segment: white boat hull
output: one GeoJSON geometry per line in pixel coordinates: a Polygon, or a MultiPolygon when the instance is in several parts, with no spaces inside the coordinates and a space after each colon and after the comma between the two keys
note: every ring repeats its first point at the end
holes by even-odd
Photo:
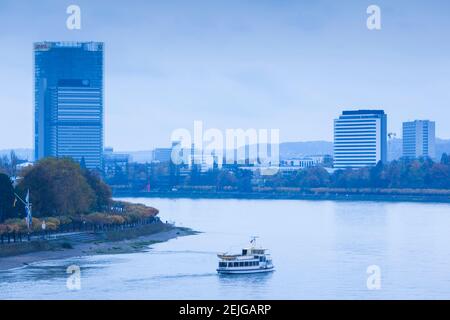
{"type": "Polygon", "coordinates": [[[272,272],[275,270],[274,267],[269,267],[271,268],[265,268],[245,269],[238,270],[224,269],[217,269],[217,272],[220,274],[242,274],[261,273],[265,273],[272,272]]]}

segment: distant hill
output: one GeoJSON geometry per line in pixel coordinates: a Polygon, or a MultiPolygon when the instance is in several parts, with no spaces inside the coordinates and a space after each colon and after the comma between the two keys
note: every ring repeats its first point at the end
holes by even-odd
{"type": "Polygon", "coordinates": [[[326,155],[324,154],[333,155],[333,143],[328,141],[307,141],[305,142],[286,142],[280,144],[280,155],[281,159],[293,158],[305,156],[310,155],[326,155]]]}
{"type": "MultiPolygon", "coordinates": [[[[327,141],[307,141],[303,142],[285,142],[280,144],[280,159],[296,158],[311,155],[318,155],[333,154],[333,142],[327,141]]],[[[399,159],[402,155],[402,139],[393,139],[388,142],[388,160],[399,159]]],[[[141,151],[119,152],[130,154],[132,161],[140,163],[151,162],[152,160],[152,150],[143,150],[141,151]]],[[[443,153],[450,154],[450,139],[442,139],[436,138],[436,160],[440,160],[443,153]]],[[[18,157],[21,159],[31,161],[34,159],[34,150],[27,148],[21,148],[17,149],[13,149],[18,157]]],[[[11,149],[0,150],[0,156],[8,155],[9,156],[11,149]]]]}
{"type": "MultiPolygon", "coordinates": [[[[333,142],[327,141],[307,141],[303,142],[285,142],[280,144],[279,150],[281,159],[297,158],[312,155],[333,155],[333,142]]],[[[388,160],[399,159],[402,155],[402,139],[393,139],[388,142],[388,160]]],[[[133,152],[128,152],[131,156],[133,161],[141,163],[151,162],[152,158],[152,151],[135,151],[133,152]]],[[[450,154],[450,140],[438,139],[437,137],[436,142],[436,159],[440,160],[442,153],[446,152],[446,153],[450,154]]]]}
{"type": "Polygon", "coordinates": [[[152,154],[152,150],[145,150],[144,151],[140,151],[122,152],[119,153],[126,153],[130,155],[131,157],[131,161],[139,163],[150,163],[152,160],[153,155],[152,154]]]}
{"type": "MultiPolygon", "coordinates": [[[[310,141],[308,142],[291,142],[281,143],[279,151],[280,153],[280,158],[283,159],[301,157],[309,155],[314,155],[333,154],[333,143],[326,141],[310,141]]],[[[140,151],[122,152],[130,154],[132,161],[140,163],[151,162],[152,160],[152,150],[146,151],[140,151]]]]}
{"type": "Polygon", "coordinates": [[[439,161],[443,153],[445,153],[450,154],[450,139],[444,140],[446,139],[436,139],[436,156],[439,161]]]}
{"type": "MultiPolygon", "coordinates": [[[[333,143],[325,141],[313,141],[309,142],[300,142],[280,143],[280,157],[283,159],[288,158],[292,158],[309,155],[333,154],[333,143]]],[[[399,159],[402,155],[402,139],[393,139],[388,142],[388,160],[399,159]]],[[[450,154],[450,139],[442,139],[436,138],[436,160],[439,161],[443,153],[450,154]]]]}
{"type": "MultiPolygon", "coordinates": [[[[390,160],[399,159],[402,155],[402,139],[394,139],[390,141],[389,140],[388,145],[389,145],[388,150],[388,160],[390,160]]],[[[436,161],[440,160],[443,153],[445,153],[450,154],[450,139],[442,139],[436,138],[436,161]]]]}

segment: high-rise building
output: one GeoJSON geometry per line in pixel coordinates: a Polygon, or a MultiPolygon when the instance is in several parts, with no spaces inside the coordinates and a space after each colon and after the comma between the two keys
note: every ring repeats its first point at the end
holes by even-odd
{"type": "Polygon", "coordinates": [[[403,157],[406,158],[413,159],[422,157],[435,158],[435,122],[427,120],[417,120],[409,122],[403,122],[403,157]]]}
{"type": "Polygon", "coordinates": [[[35,74],[35,159],[38,160],[45,157],[69,157],[79,162],[83,162],[88,169],[102,168],[103,136],[103,43],[93,42],[40,42],[34,44],[35,74]]]}
{"type": "Polygon", "coordinates": [[[387,116],[383,110],[356,110],[352,111],[343,111],[339,118],[334,120],[334,168],[355,168],[375,165],[381,160],[384,164],[387,160],[387,116]]]}

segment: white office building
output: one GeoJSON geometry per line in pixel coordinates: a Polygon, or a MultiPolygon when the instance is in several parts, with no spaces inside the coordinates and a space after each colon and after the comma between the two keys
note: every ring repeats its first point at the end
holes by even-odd
{"type": "Polygon", "coordinates": [[[379,161],[386,162],[387,158],[387,116],[383,110],[357,110],[353,111],[344,111],[338,118],[334,120],[334,157],[333,164],[334,168],[356,168],[376,165],[379,161]]]}

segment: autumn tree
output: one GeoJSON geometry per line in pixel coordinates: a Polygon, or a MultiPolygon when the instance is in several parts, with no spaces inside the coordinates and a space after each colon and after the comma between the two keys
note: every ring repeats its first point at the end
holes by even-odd
{"type": "Polygon", "coordinates": [[[90,171],[86,169],[81,170],[88,184],[92,190],[94,195],[94,201],[93,201],[90,209],[93,211],[102,211],[106,209],[111,203],[112,192],[109,186],[103,182],[98,173],[90,171]]]}
{"type": "Polygon", "coordinates": [[[240,169],[236,171],[237,187],[239,191],[244,192],[251,192],[252,190],[252,185],[251,181],[253,176],[253,173],[249,170],[244,170],[240,169]]]}
{"type": "Polygon", "coordinates": [[[312,167],[305,170],[306,172],[301,183],[301,186],[306,187],[314,188],[315,187],[323,187],[329,185],[330,179],[328,172],[322,167],[316,166],[318,167],[312,167]]]}
{"type": "Polygon", "coordinates": [[[218,174],[216,180],[216,186],[217,190],[222,191],[225,187],[234,186],[235,186],[236,182],[236,178],[232,172],[228,170],[224,169],[222,169],[218,174]]]}
{"type": "Polygon", "coordinates": [[[64,159],[46,158],[38,162],[33,166],[25,169],[22,174],[23,178],[19,185],[19,190],[24,195],[29,188],[31,199],[33,206],[33,212],[35,216],[75,215],[89,212],[92,208],[96,206],[96,195],[83,174],[79,164],[69,159],[64,159]]]}
{"type": "Polygon", "coordinates": [[[441,157],[441,164],[446,165],[450,165],[450,158],[448,154],[447,153],[443,153],[441,157]]]}
{"type": "Polygon", "coordinates": [[[6,174],[0,173],[0,223],[7,219],[14,217],[14,198],[15,198],[13,185],[10,179],[6,174]]]}

